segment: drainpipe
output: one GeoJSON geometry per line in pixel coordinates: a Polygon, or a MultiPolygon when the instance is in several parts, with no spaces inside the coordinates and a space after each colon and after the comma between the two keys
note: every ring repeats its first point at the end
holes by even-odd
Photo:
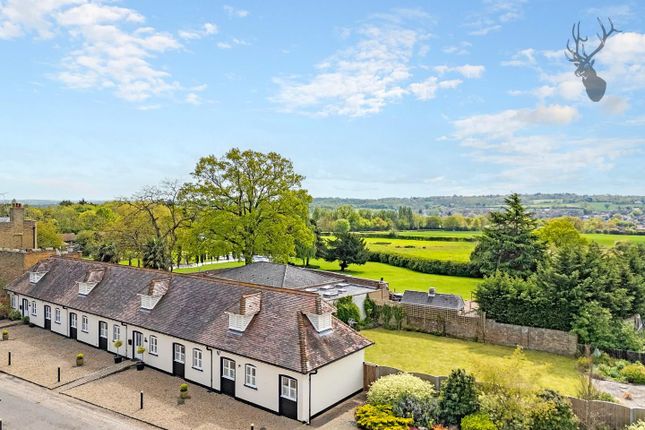
{"type": "Polygon", "coordinates": [[[310,425],[311,423],[311,391],[312,393],[311,384],[311,379],[312,375],[314,375],[318,373],[318,372],[317,368],[315,371],[309,373],[309,388],[308,386],[309,392],[309,409],[308,420],[307,424],[310,425]]]}
{"type": "MultiPolygon", "coordinates": [[[[128,351],[132,349],[128,347],[128,325],[122,322],[120,322],[121,326],[125,327],[125,340],[124,344],[125,350],[125,358],[128,359],[128,351]]],[[[133,360],[134,358],[134,354],[132,358],[133,360]]]]}
{"type": "Polygon", "coordinates": [[[210,387],[210,391],[213,391],[213,349],[207,346],[206,345],[206,349],[210,352],[210,387]]]}

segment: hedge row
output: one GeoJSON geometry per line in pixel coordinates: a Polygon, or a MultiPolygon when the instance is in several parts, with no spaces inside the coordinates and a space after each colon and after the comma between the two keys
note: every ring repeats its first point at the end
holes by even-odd
{"type": "Polygon", "coordinates": [[[395,236],[388,234],[379,233],[381,234],[373,234],[362,232],[359,233],[359,235],[363,237],[370,238],[397,239],[413,240],[426,241],[438,241],[473,242],[477,241],[477,237],[466,237],[434,236],[426,236],[404,235],[398,234],[395,236]]]}
{"type": "Polygon", "coordinates": [[[470,263],[436,260],[416,258],[394,254],[369,251],[369,261],[383,263],[398,267],[402,267],[419,272],[431,274],[454,276],[471,277],[479,278],[483,276],[474,264],[470,263]]]}

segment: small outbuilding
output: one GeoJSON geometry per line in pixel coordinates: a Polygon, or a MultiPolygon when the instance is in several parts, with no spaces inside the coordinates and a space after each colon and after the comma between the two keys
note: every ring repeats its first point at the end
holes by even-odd
{"type": "Polygon", "coordinates": [[[465,307],[464,300],[460,296],[452,294],[442,294],[436,292],[435,288],[430,288],[427,292],[406,290],[401,299],[401,303],[406,304],[422,305],[437,309],[453,310],[463,312],[465,307]]]}

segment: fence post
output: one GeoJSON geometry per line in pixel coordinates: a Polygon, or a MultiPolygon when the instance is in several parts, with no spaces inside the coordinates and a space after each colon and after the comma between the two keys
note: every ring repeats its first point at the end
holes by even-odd
{"type": "Polygon", "coordinates": [[[59,366],[57,369],[57,382],[60,383],[61,377],[61,369],[59,366]]]}
{"type": "Polygon", "coordinates": [[[140,409],[143,409],[144,405],[144,395],[143,391],[140,391],[140,409]]]}
{"type": "Polygon", "coordinates": [[[8,354],[8,366],[11,366],[11,361],[12,363],[11,356],[11,351],[9,351],[8,354]]]}

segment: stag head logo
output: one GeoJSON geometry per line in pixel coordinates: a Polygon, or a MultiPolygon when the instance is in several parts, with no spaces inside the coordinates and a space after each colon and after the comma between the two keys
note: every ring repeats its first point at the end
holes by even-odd
{"type": "Polygon", "coordinates": [[[595,62],[593,58],[604,46],[606,41],[612,34],[620,32],[614,28],[613,22],[609,19],[611,27],[609,31],[607,31],[601,20],[597,18],[602,30],[602,36],[598,33],[599,44],[595,50],[588,55],[585,51],[585,43],[589,40],[580,36],[580,22],[573,25],[572,32],[573,41],[575,42],[575,50],[570,47],[570,40],[567,41],[567,49],[568,53],[565,52],[566,58],[576,66],[575,75],[581,77],[588,96],[592,101],[597,102],[601,100],[605,93],[607,84],[602,78],[598,77],[596,72],[593,67],[595,62]]]}

